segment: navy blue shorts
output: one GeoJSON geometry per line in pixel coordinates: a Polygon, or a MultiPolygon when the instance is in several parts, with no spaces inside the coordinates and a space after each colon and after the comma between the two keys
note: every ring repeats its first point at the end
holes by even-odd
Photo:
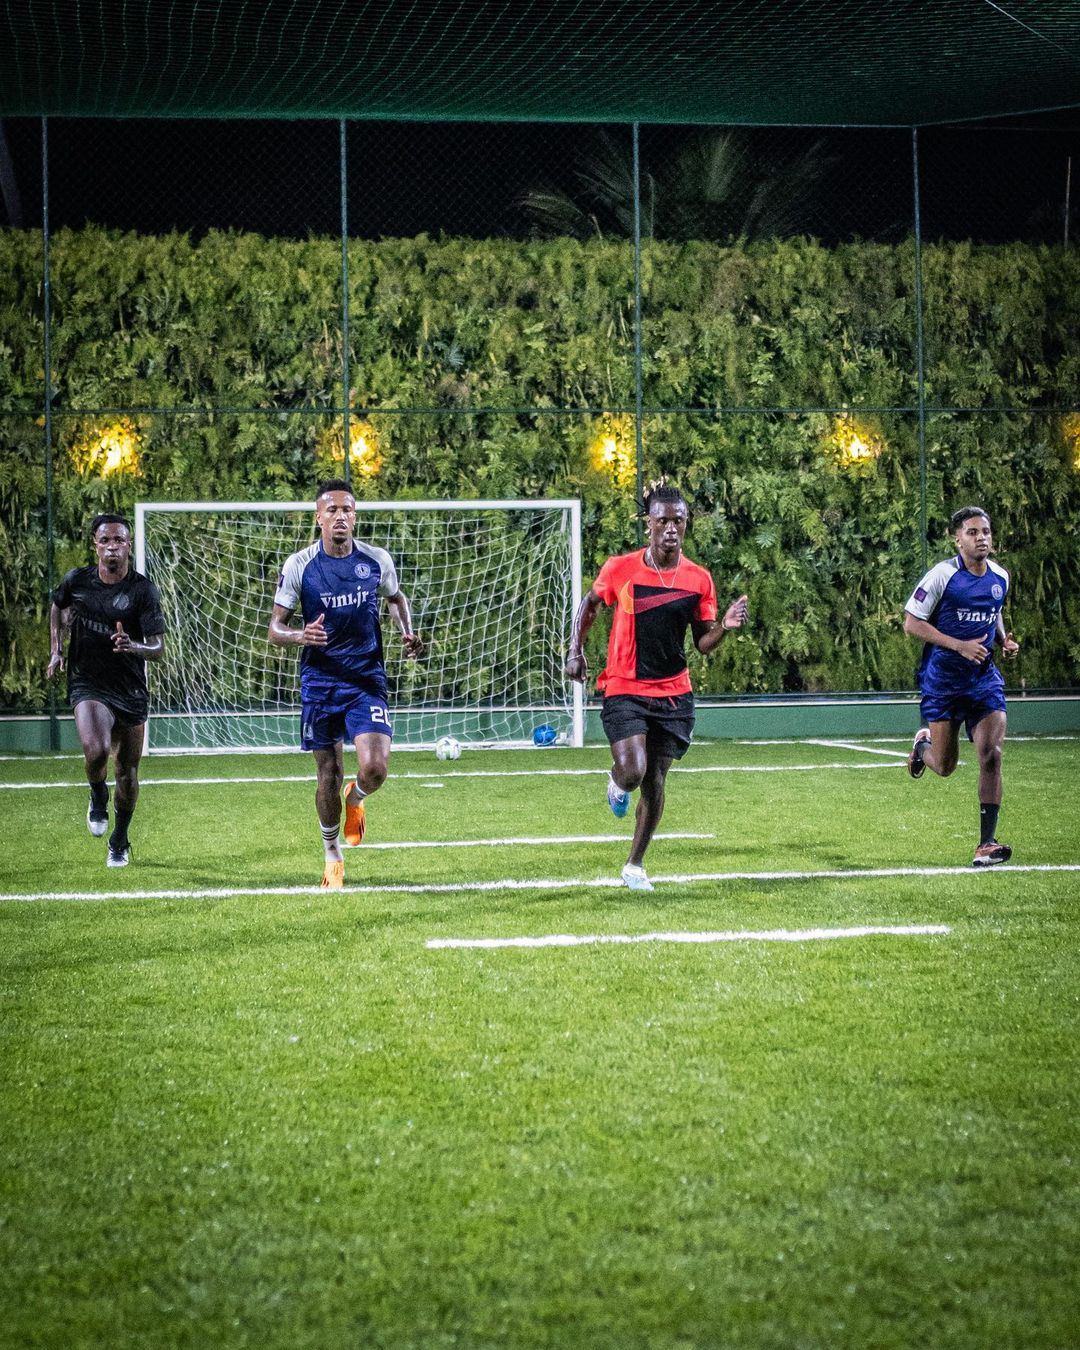
{"type": "Polygon", "coordinates": [[[331,749],[344,740],[352,741],[361,734],[374,733],[392,737],[392,727],[387,703],[381,696],[354,690],[329,698],[302,700],[301,721],[301,746],[302,750],[331,749]]]}
{"type": "Polygon", "coordinates": [[[956,723],[963,722],[969,740],[973,739],[974,728],[984,717],[993,712],[1006,712],[1004,682],[999,672],[995,672],[997,679],[988,679],[962,692],[951,691],[945,688],[932,689],[923,693],[920,704],[921,715],[926,722],[949,721],[956,723]]]}

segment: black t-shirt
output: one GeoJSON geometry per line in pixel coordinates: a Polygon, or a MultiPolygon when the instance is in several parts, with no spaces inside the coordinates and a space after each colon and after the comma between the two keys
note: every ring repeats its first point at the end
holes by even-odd
{"type": "Polygon", "coordinates": [[[82,697],[100,695],[100,701],[126,712],[145,717],[148,701],[145,659],[132,653],[116,653],[111,640],[119,622],[132,640],[141,641],[165,631],[158,590],[147,578],[131,569],[123,581],[108,585],[101,580],[96,565],[71,570],[54,590],[52,598],[59,609],[71,609],[71,629],[67,663],[69,700],[73,705],[82,697]]]}

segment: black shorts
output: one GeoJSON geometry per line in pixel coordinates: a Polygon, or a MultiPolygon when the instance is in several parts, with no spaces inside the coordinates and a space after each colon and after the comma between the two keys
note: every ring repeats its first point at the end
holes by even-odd
{"type": "Polygon", "coordinates": [[[123,728],[132,728],[140,726],[146,722],[148,715],[148,703],[144,705],[134,704],[126,700],[118,701],[115,696],[84,684],[77,684],[69,688],[69,703],[73,710],[80,702],[93,701],[103,704],[112,714],[117,725],[123,728]]]}
{"type": "Polygon", "coordinates": [[[693,693],[666,697],[647,697],[625,694],[605,696],[601,711],[601,721],[610,744],[635,736],[645,735],[647,752],[680,760],[690,746],[695,720],[695,707],[693,693]]]}

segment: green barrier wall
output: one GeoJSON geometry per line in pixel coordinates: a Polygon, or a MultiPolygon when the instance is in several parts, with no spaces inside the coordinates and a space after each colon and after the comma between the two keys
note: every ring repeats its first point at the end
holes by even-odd
{"type": "MultiPolygon", "coordinates": [[[[907,737],[920,725],[916,695],[877,699],[836,699],[734,700],[727,702],[698,702],[696,739],[838,738],[876,736],[907,737]]],[[[1009,699],[1009,733],[1016,735],[1049,735],[1080,734],[1080,695],[1015,695],[1009,699]]],[[[49,751],[49,718],[32,716],[0,719],[0,753],[40,753],[49,751]]],[[[59,718],[60,752],[69,753],[79,749],[72,718],[59,718]]],[[[588,707],[586,719],[586,743],[604,743],[598,705],[588,707]]],[[[287,743],[293,738],[283,727],[283,740],[287,743]]]]}

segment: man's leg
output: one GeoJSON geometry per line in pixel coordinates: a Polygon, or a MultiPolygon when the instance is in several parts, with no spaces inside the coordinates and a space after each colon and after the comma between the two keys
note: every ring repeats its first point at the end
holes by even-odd
{"type": "Polygon", "coordinates": [[[365,732],[356,736],[354,742],[357,758],[357,776],[346,792],[345,803],[346,812],[345,829],[345,839],[348,846],[356,847],[362,842],[366,827],[365,800],[386,781],[391,743],[391,738],[381,733],[365,732]]]}
{"type": "Polygon", "coordinates": [[[115,718],[109,708],[104,704],[95,700],[82,700],[74,706],[74,720],[84,756],[85,771],[90,790],[90,801],[87,814],[87,824],[91,834],[100,837],[108,829],[108,788],[107,779],[108,761],[115,718]]]}
{"type": "Polygon", "coordinates": [[[957,766],[959,751],[959,724],[949,720],[944,721],[930,721],[929,726],[929,740],[917,741],[917,747],[922,763],[937,775],[944,778],[950,776],[957,766]]]}
{"type": "Polygon", "coordinates": [[[339,889],[343,884],[344,864],[340,846],[341,793],[343,778],[343,755],[341,742],[332,747],[313,750],[317,776],[315,803],[324,845],[324,872],[321,884],[324,888],[339,889]]]}
{"type": "Polygon", "coordinates": [[[115,757],[115,817],[114,828],[109,840],[109,853],[107,861],[109,866],[123,866],[127,864],[129,853],[128,829],[137,803],[139,793],[138,770],[144,746],[145,723],[134,726],[113,725],[112,747],[115,757]]]}
{"type": "Polygon", "coordinates": [[[665,799],[665,784],[667,774],[673,761],[672,757],[667,755],[649,754],[647,761],[646,770],[640,784],[641,792],[636,812],[635,831],[628,860],[629,865],[642,868],[645,853],[663,814],[665,799]]]}
{"type": "Polygon", "coordinates": [[[640,786],[646,773],[647,756],[645,733],[623,738],[611,743],[613,763],[609,775],[607,790],[608,802],[613,814],[619,819],[628,813],[631,793],[640,786]]]}
{"type": "Polygon", "coordinates": [[[973,861],[976,866],[988,866],[1007,861],[1011,855],[1011,847],[997,843],[996,832],[1002,795],[1002,749],[1006,731],[1007,718],[1005,712],[993,711],[980,718],[972,730],[973,741],[978,755],[979,765],[978,797],[980,805],[980,842],[973,861]]]}
{"type": "Polygon", "coordinates": [[[1000,806],[1002,798],[1002,777],[1001,770],[1002,748],[1006,732],[1007,718],[1004,712],[995,711],[987,714],[979,720],[972,730],[973,741],[978,754],[979,766],[978,790],[980,803],[1000,806]]]}

